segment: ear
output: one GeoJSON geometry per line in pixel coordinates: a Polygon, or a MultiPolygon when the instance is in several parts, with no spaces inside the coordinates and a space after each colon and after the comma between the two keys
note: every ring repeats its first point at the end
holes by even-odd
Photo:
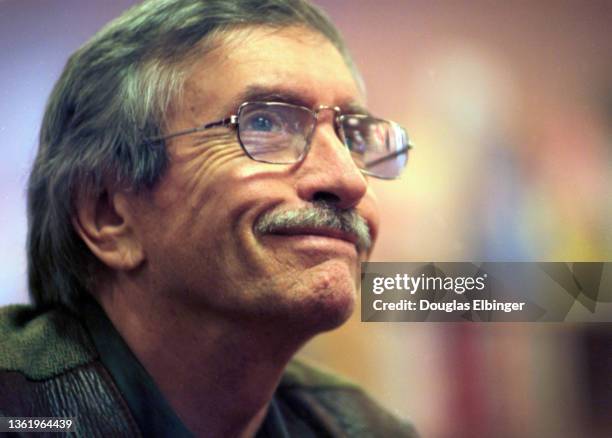
{"type": "Polygon", "coordinates": [[[79,196],[76,202],[76,213],[71,220],[76,231],[95,256],[106,265],[115,270],[128,271],[136,268],[144,262],[145,256],[141,243],[137,235],[128,196],[122,192],[113,192],[105,190],[98,194],[91,194],[79,196]]]}

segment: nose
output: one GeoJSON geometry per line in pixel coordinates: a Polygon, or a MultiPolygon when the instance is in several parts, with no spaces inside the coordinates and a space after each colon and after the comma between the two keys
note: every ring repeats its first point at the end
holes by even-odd
{"type": "Polygon", "coordinates": [[[361,200],[367,192],[368,184],[366,179],[354,162],[348,149],[340,140],[334,128],[333,118],[335,114],[331,112],[319,113],[317,126],[311,140],[309,152],[301,164],[298,171],[297,192],[301,199],[311,202],[318,201],[326,201],[333,204],[342,209],[349,209],[355,207],[361,200]]]}

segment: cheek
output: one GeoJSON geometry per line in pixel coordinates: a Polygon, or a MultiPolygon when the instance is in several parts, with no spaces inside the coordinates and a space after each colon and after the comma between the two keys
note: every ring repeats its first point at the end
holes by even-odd
{"type": "Polygon", "coordinates": [[[288,171],[281,166],[258,163],[246,157],[238,145],[208,145],[207,149],[198,153],[188,150],[173,155],[172,166],[154,194],[154,203],[161,219],[155,232],[159,239],[163,236],[172,241],[177,235],[192,243],[208,240],[215,243],[220,252],[224,249],[222,243],[232,239],[244,238],[244,234],[261,211],[285,200],[290,196],[290,185],[282,183],[284,174],[288,171]]]}
{"type": "Polygon", "coordinates": [[[378,199],[371,185],[370,184],[364,197],[358,207],[358,211],[368,222],[373,243],[375,242],[378,235],[378,231],[380,226],[380,219],[378,199]]]}

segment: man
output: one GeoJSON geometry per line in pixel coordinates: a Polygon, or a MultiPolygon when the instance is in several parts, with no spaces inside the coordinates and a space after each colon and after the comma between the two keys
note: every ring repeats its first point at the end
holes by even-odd
{"type": "Polygon", "coordinates": [[[409,144],[400,126],[368,115],[360,79],[336,30],[320,11],[302,0],[236,1],[173,0],[144,2],[110,24],[71,57],[50,98],[43,123],[38,153],[29,182],[29,279],[34,308],[20,306],[4,309],[1,317],[0,416],[75,417],[79,435],[144,436],[411,436],[411,427],[381,410],[359,388],[290,359],[307,340],[346,321],[355,302],[360,260],[366,260],[378,230],[376,202],[367,178],[396,178],[404,165],[409,144]]]}

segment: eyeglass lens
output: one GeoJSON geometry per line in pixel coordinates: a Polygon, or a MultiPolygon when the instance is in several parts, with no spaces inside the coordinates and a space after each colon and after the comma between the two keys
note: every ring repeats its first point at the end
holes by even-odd
{"type": "Polygon", "coordinates": [[[311,130],[315,122],[314,115],[303,108],[286,105],[276,105],[268,103],[248,103],[240,108],[238,120],[238,134],[244,148],[251,158],[256,160],[270,163],[289,164],[300,161],[305,150],[311,130]]]}
{"type": "Polygon", "coordinates": [[[342,115],[340,119],[341,130],[340,135],[342,140],[350,150],[358,167],[373,175],[385,178],[394,178],[400,175],[407,162],[407,146],[408,140],[404,130],[398,125],[392,122],[363,115],[342,115]]]}
{"type": "MultiPolygon", "coordinates": [[[[301,160],[307,148],[309,140],[316,123],[316,115],[311,111],[302,107],[278,103],[245,103],[238,112],[238,134],[240,142],[249,156],[258,161],[281,164],[291,164],[301,160]]],[[[399,176],[407,161],[407,139],[404,131],[398,124],[364,115],[342,115],[339,119],[339,134],[341,139],[349,149],[357,166],[370,174],[384,178],[393,178],[399,176]]]]}

